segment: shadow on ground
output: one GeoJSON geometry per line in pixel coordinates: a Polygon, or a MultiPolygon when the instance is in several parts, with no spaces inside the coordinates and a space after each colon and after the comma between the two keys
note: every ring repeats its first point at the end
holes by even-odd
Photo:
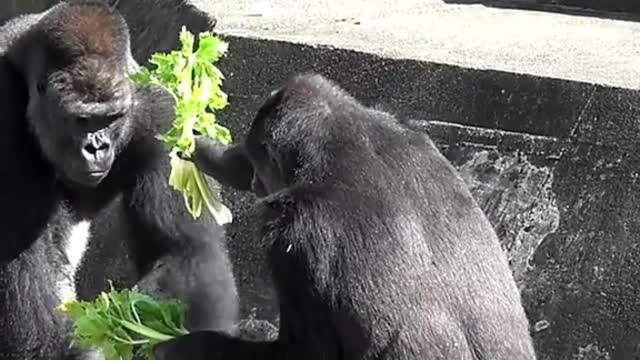
{"type": "Polygon", "coordinates": [[[598,18],[631,21],[640,21],[640,1],[636,0],[610,0],[606,1],[594,0],[443,0],[444,3],[451,4],[481,4],[490,7],[509,9],[517,9],[548,12],[569,15],[594,17],[598,18]]]}

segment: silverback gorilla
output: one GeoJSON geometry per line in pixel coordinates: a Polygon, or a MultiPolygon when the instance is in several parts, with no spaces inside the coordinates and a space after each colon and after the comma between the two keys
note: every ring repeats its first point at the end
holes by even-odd
{"type": "Polygon", "coordinates": [[[271,96],[257,113],[243,145],[227,149],[199,137],[193,161],[198,167],[227,185],[240,189],[251,189],[260,198],[257,204],[259,233],[271,246],[268,257],[280,304],[281,328],[276,342],[250,342],[217,332],[201,331],[161,344],[156,348],[157,360],[251,359],[440,360],[530,360],[535,358],[527,321],[516,285],[492,227],[453,167],[440,153],[427,136],[406,127],[389,114],[367,108],[332,82],[319,75],[296,75],[271,96]]]}
{"type": "Polygon", "coordinates": [[[174,102],[169,93],[156,86],[136,86],[128,81],[127,72],[136,66],[130,52],[128,27],[121,15],[99,1],[66,1],[40,14],[32,14],[12,19],[0,29],[0,107],[2,114],[0,185],[2,239],[0,243],[0,360],[40,360],[99,359],[101,354],[72,348],[69,335],[71,323],[55,309],[60,303],[75,297],[74,276],[86,246],[91,222],[101,210],[118,198],[126,223],[121,232],[130,236],[127,240],[136,252],[136,262],[141,273],[140,288],[154,295],[177,297],[188,305],[187,327],[193,330],[212,330],[234,333],[238,308],[236,287],[223,239],[224,230],[209,216],[194,221],[186,210],[180,194],[168,186],[169,162],[166,148],[153,137],[168,130],[174,118],[174,102]]]}

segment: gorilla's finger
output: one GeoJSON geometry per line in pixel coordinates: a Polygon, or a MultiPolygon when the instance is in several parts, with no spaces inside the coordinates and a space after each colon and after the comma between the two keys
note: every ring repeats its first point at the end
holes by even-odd
{"type": "Polygon", "coordinates": [[[195,136],[195,149],[192,155],[193,162],[198,163],[206,163],[211,156],[221,156],[228,147],[228,146],[221,143],[212,139],[207,136],[203,135],[195,136]]]}
{"type": "Polygon", "coordinates": [[[197,135],[193,138],[196,144],[196,150],[199,148],[203,148],[208,147],[215,146],[217,143],[212,139],[207,136],[203,135],[197,135]]]}

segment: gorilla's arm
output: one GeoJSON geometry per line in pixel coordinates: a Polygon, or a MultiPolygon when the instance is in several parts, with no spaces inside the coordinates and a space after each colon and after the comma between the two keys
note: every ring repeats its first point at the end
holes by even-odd
{"type": "Polygon", "coordinates": [[[234,289],[234,280],[224,246],[224,235],[216,223],[205,214],[197,220],[193,219],[184,206],[180,193],[168,186],[167,171],[149,172],[139,177],[138,185],[124,196],[125,211],[133,233],[132,240],[136,249],[137,262],[144,275],[137,285],[142,290],[155,296],[181,299],[188,307],[186,325],[189,330],[206,329],[215,329],[223,331],[230,331],[234,328],[237,317],[237,294],[222,293],[220,289],[234,289]]]}
{"type": "Polygon", "coordinates": [[[214,141],[203,135],[199,135],[195,137],[196,146],[191,158],[180,157],[193,162],[199,170],[212,177],[224,185],[243,191],[250,191],[253,174],[253,167],[243,149],[241,145],[231,146],[231,147],[214,141]]]}
{"type": "MultiPolygon", "coordinates": [[[[280,327],[278,341],[251,341],[213,331],[198,331],[160,344],[155,348],[156,360],[178,360],[182,359],[201,360],[272,360],[313,358],[334,359],[340,357],[336,341],[336,333],[345,333],[333,319],[337,316],[321,304],[330,302],[330,298],[343,298],[337,294],[327,293],[337,290],[317,287],[327,279],[319,279],[316,272],[312,270],[314,261],[303,244],[308,242],[321,243],[311,231],[296,235],[291,229],[295,226],[285,224],[278,217],[279,211],[268,216],[270,221],[262,227],[263,238],[259,242],[275,244],[268,256],[273,279],[278,295],[280,315],[280,327]],[[289,252],[289,246],[297,250],[289,252]]],[[[352,291],[358,292],[357,285],[352,291]]]]}
{"type": "Polygon", "coordinates": [[[133,253],[137,255],[136,262],[143,275],[138,285],[143,290],[156,295],[182,299],[188,307],[187,327],[191,329],[212,329],[226,331],[234,327],[238,312],[237,295],[220,289],[235,289],[231,265],[226,255],[224,232],[211,216],[204,214],[196,220],[188,212],[181,194],[169,186],[170,161],[167,148],[152,135],[165,132],[175,117],[169,93],[154,87],[138,89],[140,109],[135,109],[144,120],[135,122],[148,127],[132,132],[140,135],[131,139],[124,159],[130,161],[121,171],[137,174],[126,178],[133,178],[133,183],[125,184],[122,202],[132,236],[133,253]]]}

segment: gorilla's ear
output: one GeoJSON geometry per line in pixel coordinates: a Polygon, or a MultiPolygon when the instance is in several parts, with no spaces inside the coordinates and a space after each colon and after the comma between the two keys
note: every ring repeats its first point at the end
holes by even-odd
{"type": "Polygon", "coordinates": [[[264,135],[264,121],[278,106],[282,101],[284,97],[285,88],[280,88],[270,93],[270,94],[258,110],[254,118],[246,140],[249,146],[257,145],[262,139],[264,135]]]}

